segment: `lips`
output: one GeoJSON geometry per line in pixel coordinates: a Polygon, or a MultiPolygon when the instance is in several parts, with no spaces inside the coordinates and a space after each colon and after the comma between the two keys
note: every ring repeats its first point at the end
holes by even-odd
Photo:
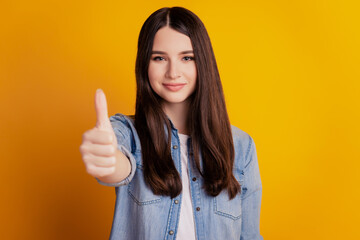
{"type": "Polygon", "coordinates": [[[174,92],[178,91],[183,88],[186,84],[187,83],[164,83],[163,86],[165,87],[169,90],[174,92]]]}

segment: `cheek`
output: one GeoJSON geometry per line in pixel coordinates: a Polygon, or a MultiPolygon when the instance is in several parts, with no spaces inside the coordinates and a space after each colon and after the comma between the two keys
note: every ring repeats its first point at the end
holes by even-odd
{"type": "Polygon", "coordinates": [[[196,81],[197,77],[197,70],[195,68],[193,75],[194,81],[196,81]]]}
{"type": "Polygon", "coordinates": [[[160,66],[155,66],[157,65],[150,64],[148,70],[148,76],[151,84],[153,84],[157,81],[161,80],[161,71],[162,71],[160,66]]]}

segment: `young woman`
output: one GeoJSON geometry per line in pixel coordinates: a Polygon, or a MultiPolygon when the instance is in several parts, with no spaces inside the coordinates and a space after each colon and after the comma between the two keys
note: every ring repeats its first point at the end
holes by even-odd
{"type": "Polygon", "coordinates": [[[137,95],[135,116],[131,118],[120,113],[108,119],[105,95],[101,90],[96,91],[95,101],[97,116],[96,127],[84,133],[80,149],[88,173],[96,178],[103,185],[114,186],[117,194],[113,224],[110,239],[183,239],[190,240],[229,239],[258,240],[262,238],[259,232],[260,207],[262,188],[254,142],[248,134],[237,128],[230,125],[217,66],[208,34],[201,20],[193,13],[183,7],[161,8],[155,12],[145,21],[139,36],[136,64],[137,95]]]}

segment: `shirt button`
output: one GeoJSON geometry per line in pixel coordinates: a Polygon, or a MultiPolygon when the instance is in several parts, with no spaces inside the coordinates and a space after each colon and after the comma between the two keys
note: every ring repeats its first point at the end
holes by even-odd
{"type": "Polygon", "coordinates": [[[176,205],[177,204],[180,202],[177,200],[174,201],[176,205]]]}
{"type": "Polygon", "coordinates": [[[177,149],[178,147],[179,146],[175,145],[174,144],[173,149],[177,149]]]}
{"type": "Polygon", "coordinates": [[[200,207],[198,207],[197,206],[196,211],[200,211],[200,207]]]}
{"type": "Polygon", "coordinates": [[[193,176],[192,181],[196,181],[197,180],[195,176],[194,178],[193,176]]]}
{"type": "Polygon", "coordinates": [[[172,231],[169,231],[169,234],[172,235],[174,234],[174,231],[170,230],[172,231]]]}

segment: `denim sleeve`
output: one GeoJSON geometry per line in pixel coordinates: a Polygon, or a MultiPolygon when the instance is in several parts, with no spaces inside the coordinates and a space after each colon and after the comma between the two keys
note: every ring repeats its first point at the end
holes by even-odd
{"type": "Polygon", "coordinates": [[[125,117],[124,115],[118,114],[109,118],[112,125],[116,138],[117,138],[118,148],[125,156],[129,159],[131,167],[131,171],[128,177],[127,177],[123,180],[119,182],[113,183],[107,183],[100,181],[97,177],[96,179],[99,183],[105,186],[117,187],[128,184],[134,176],[136,168],[136,161],[132,154],[132,144],[134,141],[133,136],[130,125],[131,124],[130,120],[125,117]]]}
{"type": "Polygon", "coordinates": [[[250,139],[248,147],[245,158],[246,160],[244,170],[244,181],[242,185],[241,193],[242,201],[242,232],[240,240],[262,240],[263,238],[260,234],[260,230],[259,226],[260,222],[260,211],[262,192],[262,185],[260,177],[259,167],[257,157],[256,148],[253,139],[249,137],[250,139]]]}

